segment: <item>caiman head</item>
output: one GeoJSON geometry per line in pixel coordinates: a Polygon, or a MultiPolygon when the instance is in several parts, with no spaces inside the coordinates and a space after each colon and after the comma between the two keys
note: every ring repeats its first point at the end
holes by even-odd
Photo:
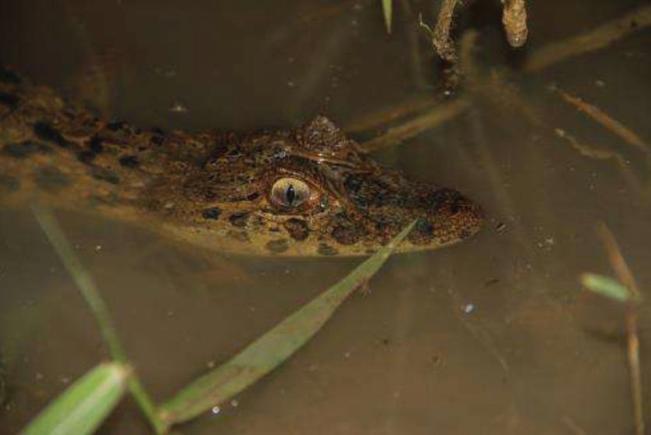
{"type": "Polygon", "coordinates": [[[402,252],[440,248],[469,238],[479,230],[483,219],[480,208],[457,191],[407,179],[398,172],[380,166],[328,119],[321,115],[297,130],[237,134],[166,132],[158,129],[142,130],[121,122],[104,122],[82,108],[68,105],[50,89],[32,86],[17,76],[0,75],[0,180],[12,180],[0,184],[0,201],[35,190],[60,206],[86,209],[90,208],[111,217],[148,225],[154,230],[218,251],[243,254],[296,256],[367,255],[374,252],[416,218],[418,223],[398,249],[402,252]]]}
{"type": "Polygon", "coordinates": [[[180,196],[184,198],[183,215],[192,221],[192,235],[185,236],[206,245],[220,244],[223,250],[241,253],[292,256],[369,255],[386,243],[414,219],[418,220],[415,228],[399,248],[399,252],[435,249],[467,239],[479,230],[483,221],[481,208],[455,190],[410,180],[396,171],[381,167],[327,118],[320,116],[295,131],[265,132],[238,137],[228,136],[215,146],[200,164],[181,167],[175,179],[160,185],[149,196],[173,199],[180,196]]]}

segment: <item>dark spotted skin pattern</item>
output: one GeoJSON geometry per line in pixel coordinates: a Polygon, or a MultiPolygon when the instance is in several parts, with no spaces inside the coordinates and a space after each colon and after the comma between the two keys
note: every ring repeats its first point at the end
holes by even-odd
{"type": "MultiPolygon", "coordinates": [[[[63,101],[52,89],[35,86],[11,71],[0,70],[0,203],[13,204],[36,200],[50,202],[59,207],[93,211],[110,217],[140,224],[166,235],[208,248],[241,254],[295,256],[368,255],[387,242],[411,221],[418,218],[417,226],[398,250],[403,252],[443,247],[470,237],[480,229],[483,220],[480,208],[457,191],[407,179],[397,171],[381,167],[327,118],[319,116],[298,129],[237,134],[210,131],[192,134],[178,131],[166,132],[159,129],[142,130],[123,122],[98,119],[90,111],[63,101]],[[308,186],[309,200],[299,205],[279,205],[271,195],[272,187],[279,179],[298,180],[308,186]]],[[[289,203],[297,196],[292,188],[289,203]]]]}

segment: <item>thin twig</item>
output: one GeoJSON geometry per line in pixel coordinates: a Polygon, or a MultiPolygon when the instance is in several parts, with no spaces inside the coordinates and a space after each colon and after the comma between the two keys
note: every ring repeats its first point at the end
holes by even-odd
{"type": "Polygon", "coordinates": [[[357,133],[376,129],[390,122],[396,121],[415,112],[430,109],[438,103],[437,99],[432,97],[432,95],[428,94],[426,95],[420,95],[401,102],[393,106],[387,107],[360,117],[356,119],[352,122],[344,126],[344,130],[349,133],[357,133]]]}
{"type": "Polygon", "coordinates": [[[645,6],[634,10],[617,19],[608,22],[588,32],[548,45],[537,51],[528,59],[524,67],[524,71],[531,72],[538,71],[571,57],[600,49],[632,33],[651,25],[651,6],[645,6]]]}
{"type": "Polygon", "coordinates": [[[622,139],[629,144],[648,154],[651,148],[648,144],[633,131],[596,106],[586,102],[580,98],[569,94],[561,89],[555,89],[564,100],[575,107],[580,111],[584,113],[622,139]]]}
{"type": "Polygon", "coordinates": [[[604,148],[599,148],[579,141],[573,136],[564,130],[556,127],[554,130],[557,136],[563,139],[576,151],[581,155],[596,160],[613,160],[619,168],[623,177],[631,189],[638,193],[642,192],[642,187],[638,178],[631,170],[625,158],[620,154],[614,151],[604,148]]]}
{"type": "MultiPolygon", "coordinates": [[[[107,307],[99,292],[94,280],[90,274],[83,266],[50,210],[40,205],[33,205],[32,209],[39,224],[68,272],[72,277],[79,290],[92,312],[113,359],[117,362],[130,365],[125,352],[114,327],[107,307]]],[[[163,433],[166,425],[158,418],[156,407],[135,373],[129,378],[128,385],[131,393],[156,432],[163,433]]]]}
{"type": "Polygon", "coordinates": [[[616,240],[612,233],[604,223],[600,223],[597,228],[598,233],[602,239],[612,267],[620,282],[628,288],[632,296],[627,303],[626,318],[627,340],[627,351],[633,407],[635,423],[636,435],[644,435],[645,427],[642,396],[642,387],[639,354],[639,340],[637,330],[637,302],[640,298],[640,292],[634,277],[623,256],[616,240]]]}
{"type": "Polygon", "coordinates": [[[639,299],[641,295],[635,279],[622,254],[618,244],[614,236],[604,222],[598,224],[597,231],[603,242],[606,250],[609,256],[610,263],[620,282],[626,286],[631,291],[634,298],[639,299]]]}
{"type": "Polygon", "coordinates": [[[465,98],[461,98],[447,102],[438,106],[433,109],[411,119],[396,127],[390,129],[384,134],[361,144],[362,148],[369,152],[402,142],[445,122],[455,117],[468,108],[470,104],[470,100],[465,98]]]}

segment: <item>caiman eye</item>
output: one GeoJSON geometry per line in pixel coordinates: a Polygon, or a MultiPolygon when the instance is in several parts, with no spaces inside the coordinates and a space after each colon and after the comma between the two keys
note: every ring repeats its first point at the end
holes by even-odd
{"type": "Polygon", "coordinates": [[[286,177],[287,178],[281,178],[275,181],[271,188],[270,197],[271,202],[278,207],[287,208],[296,208],[311,198],[312,194],[310,186],[306,183],[298,179],[286,177]]]}

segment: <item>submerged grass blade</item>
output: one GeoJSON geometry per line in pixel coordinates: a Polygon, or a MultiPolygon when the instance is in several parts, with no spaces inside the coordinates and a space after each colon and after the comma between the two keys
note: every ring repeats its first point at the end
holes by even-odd
{"type": "Polygon", "coordinates": [[[6,385],[5,376],[6,374],[4,366],[4,361],[1,353],[0,356],[0,408],[4,404],[6,396],[6,385]]]}
{"type": "Polygon", "coordinates": [[[393,0],[382,0],[382,6],[383,12],[386,28],[388,34],[391,34],[392,26],[392,12],[393,0]]]}
{"type": "MultiPolygon", "coordinates": [[[[98,324],[101,333],[108,346],[110,354],[115,361],[126,364],[128,363],[126,354],[114,328],[107,308],[91,275],[83,266],[50,210],[44,207],[34,204],[32,208],[39,224],[69,273],[72,277],[86,302],[89,306],[98,324]]],[[[162,433],[165,425],[159,420],[155,405],[141,383],[138,377],[134,374],[128,381],[129,390],[157,433],[162,433]]]]}
{"type": "Polygon", "coordinates": [[[127,365],[117,363],[106,363],[98,366],[78,380],[45,408],[39,416],[28,425],[21,435],[66,435],[70,434],[81,435],[93,433],[100,424],[117,404],[125,391],[130,371],[127,365]]]}
{"type": "Polygon", "coordinates": [[[39,224],[70,275],[87,303],[90,307],[113,359],[119,362],[126,362],[126,356],[113,326],[107,307],[100,295],[92,275],[83,266],[50,210],[39,205],[33,205],[32,209],[39,224]]]}
{"type": "Polygon", "coordinates": [[[388,258],[394,249],[407,235],[414,226],[415,220],[396,236],[392,241],[355,269],[346,277],[284,320],[252,343],[229,361],[193,382],[160,407],[161,418],[170,424],[186,421],[229,399],[251,385],[278,366],[288,358],[309,340],[333,314],[336,308],[359,286],[363,284],[374,275],[388,258]]]}
{"type": "Polygon", "coordinates": [[[601,275],[589,273],[586,273],[581,276],[581,281],[584,286],[591,291],[612,299],[622,302],[637,301],[633,294],[623,285],[614,279],[601,275]]]}

